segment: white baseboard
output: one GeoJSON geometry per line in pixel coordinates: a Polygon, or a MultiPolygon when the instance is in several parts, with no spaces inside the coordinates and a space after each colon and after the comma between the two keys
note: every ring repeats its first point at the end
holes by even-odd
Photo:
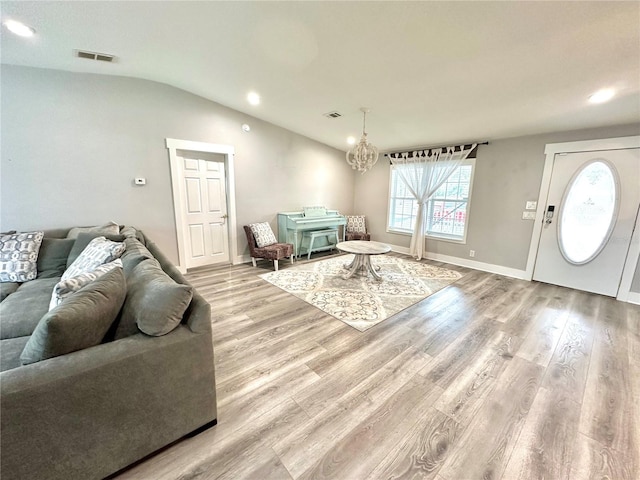
{"type": "Polygon", "coordinates": [[[251,256],[249,255],[237,255],[236,257],[232,259],[232,264],[235,265],[252,262],[251,261],[251,256]]]}
{"type": "Polygon", "coordinates": [[[640,293],[636,292],[629,292],[626,301],[629,303],[640,305],[640,293]]]}
{"type": "MultiPolygon", "coordinates": [[[[531,280],[526,271],[503,266],[470,260],[458,257],[451,256],[430,252],[425,252],[425,258],[451,264],[502,275],[514,278],[526,280],[531,280]]],[[[409,255],[409,248],[395,245],[390,245],[392,251],[409,255]]]]}

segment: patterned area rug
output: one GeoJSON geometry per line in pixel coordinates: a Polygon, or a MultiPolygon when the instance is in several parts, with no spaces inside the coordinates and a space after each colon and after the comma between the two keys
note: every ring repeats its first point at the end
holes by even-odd
{"type": "Polygon", "coordinates": [[[364,331],[423,299],[452,283],[462,276],[459,272],[407,259],[382,255],[372,257],[372,265],[381,267],[379,273],[384,279],[379,283],[370,276],[355,275],[349,279],[342,278],[347,272],[343,266],[353,261],[353,255],[344,255],[260,275],[260,277],[287,292],[309,303],[360,331],[364,331]]]}

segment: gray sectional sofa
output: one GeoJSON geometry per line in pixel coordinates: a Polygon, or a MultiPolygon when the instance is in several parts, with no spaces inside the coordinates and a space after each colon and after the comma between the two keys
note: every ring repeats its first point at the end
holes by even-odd
{"type": "Polygon", "coordinates": [[[213,351],[209,305],[195,290],[177,326],[168,333],[158,332],[158,336],[145,335],[133,324],[124,325],[124,310],[151,308],[171,309],[166,298],[153,299],[155,280],[142,276],[139,270],[160,268],[178,284],[192,292],[182,275],[140,231],[127,227],[121,231],[127,235],[115,239],[125,242],[126,249],[121,258],[126,286],[126,300],[120,299],[121,305],[110,306],[120,311],[104,337],[97,345],[26,364],[23,350],[49,308],[52,291],[71,257],[78,253],[91,234],[80,235],[74,241],[64,240],[70,230],[46,231],[38,259],[38,278],[21,284],[1,283],[0,326],[0,476],[3,480],[98,479],[109,476],[183,437],[214,425],[217,417],[213,351]]]}

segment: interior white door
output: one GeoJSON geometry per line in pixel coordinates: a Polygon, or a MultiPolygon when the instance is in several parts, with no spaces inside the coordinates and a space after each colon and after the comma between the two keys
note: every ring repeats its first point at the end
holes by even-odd
{"type": "Polygon", "coordinates": [[[209,161],[199,158],[189,158],[185,156],[179,158],[182,181],[181,185],[183,202],[183,224],[181,228],[186,252],[186,268],[190,268],[220,263],[229,262],[226,188],[225,170],[223,162],[209,161]]]}
{"type": "Polygon", "coordinates": [[[533,276],[534,280],[610,296],[617,295],[640,204],[640,149],[629,149],[572,153],[555,155],[544,220],[533,276]]]}

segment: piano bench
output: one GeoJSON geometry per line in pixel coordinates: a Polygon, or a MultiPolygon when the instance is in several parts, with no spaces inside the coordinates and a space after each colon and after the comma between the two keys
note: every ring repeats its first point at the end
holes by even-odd
{"type": "Polygon", "coordinates": [[[331,228],[315,231],[303,231],[303,239],[308,236],[309,240],[309,244],[307,253],[308,261],[312,252],[317,251],[323,251],[329,249],[333,250],[333,249],[338,242],[338,228],[331,228]],[[314,250],[313,246],[316,238],[325,237],[327,238],[328,246],[318,247],[314,250]],[[330,243],[330,236],[335,236],[335,243],[330,243]]]}

